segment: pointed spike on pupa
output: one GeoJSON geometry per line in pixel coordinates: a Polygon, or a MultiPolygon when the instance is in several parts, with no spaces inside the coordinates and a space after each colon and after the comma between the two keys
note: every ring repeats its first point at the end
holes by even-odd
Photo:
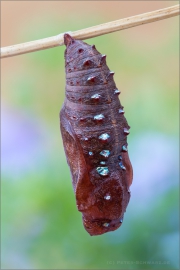
{"type": "Polygon", "coordinates": [[[106,60],[106,55],[104,54],[105,55],[101,55],[101,62],[106,60]]]}
{"type": "Polygon", "coordinates": [[[114,71],[110,71],[108,75],[107,76],[107,80],[113,77],[115,73],[114,71]]]}
{"type": "Polygon", "coordinates": [[[124,133],[125,135],[129,135],[130,132],[128,128],[124,128],[124,133]]]}
{"type": "Polygon", "coordinates": [[[95,78],[97,77],[94,76],[90,76],[87,80],[87,82],[91,82],[91,83],[95,82],[95,78]]]}
{"type": "Polygon", "coordinates": [[[123,109],[119,109],[119,114],[124,114],[124,110],[123,109]]]}
{"type": "Polygon", "coordinates": [[[100,65],[106,62],[106,55],[101,55],[100,61],[100,65]]]}
{"type": "Polygon", "coordinates": [[[94,44],[90,47],[93,49],[96,49],[95,45],[94,44]]]}
{"type": "Polygon", "coordinates": [[[120,93],[121,92],[117,89],[114,90],[114,95],[119,95],[120,93]]]}
{"type": "Polygon", "coordinates": [[[91,60],[86,60],[83,62],[83,66],[86,67],[90,66],[92,62],[91,60]]]}
{"type": "Polygon", "coordinates": [[[114,71],[110,71],[109,74],[109,76],[112,76],[116,73],[114,71]]]}
{"type": "Polygon", "coordinates": [[[67,46],[72,45],[70,44],[74,43],[75,40],[67,33],[65,33],[64,36],[64,44],[67,46]]]}
{"type": "Polygon", "coordinates": [[[123,222],[123,218],[120,218],[119,222],[120,221],[121,224],[123,222]]]}
{"type": "Polygon", "coordinates": [[[127,145],[123,145],[122,147],[122,151],[125,152],[129,151],[128,150],[127,147],[127,145]]]}

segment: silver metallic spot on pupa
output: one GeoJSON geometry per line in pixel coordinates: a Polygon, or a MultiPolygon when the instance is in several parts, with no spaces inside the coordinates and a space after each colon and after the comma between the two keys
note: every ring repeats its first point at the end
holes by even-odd
{"type": "Polygon", "coordinates": [[[105,161],[101,161],[100,164],[102,165],[106,165],[106,162],[105,161]]]}
{"type": "Polygon", "coordinates": [[[110,200],[111,198],[111,196],[109,195],[107,195],[105,196],[104,197],[105,200],[110,200]]]}
{"type": "Polygon", "coordinates": [[[96,169],[99,174],[103,176],[107,176],[109,174],[109,170],[108,167],[97,167],[96,169]]]}
{"type": "Polygon", "coordinates": [[[89,156],[93,156],[94,155],[93,152],[90,151],[89,154],[89,156]]]}
{"type": "Polygon", "coordinates": [[[100,156],[101,155],[106,158],[108,158],[110,154],[110,151],[108,150],[103,150],[100,152],[100,156]]]}
{"type": "Polygon", "coordinates": [[[100,99],[101,95],[97,94],[95,94],[91,96],[91,100],[96,101],[98,101],[100,99]]]}
{"type": "Polygon", "coordinates": [[[102,134],[99,136],[99,139],[103,141],[107,141],[110,137],[110,135],[106,133],[102,134]]]}
{"type": "Polygon", "coordinates": [[[126,145],[123,145],[122,147],[122,151],[127,152],[128,150],[126,145]]]}
{"type": "Polygon", "coordinates": [[[109,223],[104,223],[103,226],[105,227],[109,227],[109,223]]]}
{"type": "Polygon", "coordinates": [[[120,165],[121,169],[126,170],[126,168],[122,163],[121,161],[119,164],[119,167],[120,165]]]}
{"type": "Polygon", "coordinates": [[[118,157],[119,160],[122,160],[122,156],[120,154],[118,157]]]}
{"type": "Polygon", "coordinates": [[[103,114],[99,114],[99,115],[94,116],[94,120],[100,121],[104,119],[105,118],[103,114]]]}

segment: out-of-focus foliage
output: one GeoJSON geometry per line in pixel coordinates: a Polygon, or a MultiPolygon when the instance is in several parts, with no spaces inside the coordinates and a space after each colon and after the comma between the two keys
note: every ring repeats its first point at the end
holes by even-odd
{"type": "MultiPolygon", "coordinates": [[[[143,43],[137,39],[135,33],[141,32],[142,27],[138,27],[127,35],[122,32],[111,34],[88,40],[88,44],[96,44],[96,48],[101,52],[107,55],[107,62],[110,68],[115,71],[115,81],[121,91],[120,100],[125,109],[125,115],[131,127],[131,133],[129,137],[129,151],[134,170],[134,181],[132,187],[132,197],[126,213],[122,227],[117,231],[100,236],[90,237],[84,229],[81,220],[81,214],[77,211],[72,187],[70,174],[63,149],[59,126],[58,114],[64,98],[65,79],[64,64],[64,47],[51,49],[13,58],[17,62],[23,57],[23,65],[18,65],[18,69],[9,66],[2,78],[2,151],[2,256],[2,269],[178,269],[178,215],[178,178],[179,174],[178,149],[179,106],[178,97],[178,33],[177,20],[173,19],[169,23],[169,31],[166,39],[162,34],[162,41],[157,35],[143,43]]],[[[45,10],[39,9],[38,16],[44,16],[44,20],[38,25],[38,17],[32,16],[30,20],[19,27],[16,34],[25,41],[53,35],[70,30],[75,30],[98,24],[108,20],[98,10],[92,16],[88,15],[77,19],[76,13],[80,5],[77,1],[77,10],[71,10],[67,18],[53,18],[53,12],[47,22],[45,10]]],[[[151,31],[158,27],[158,23],[152,23],[151,31]]],[[[62,8],[67,4],[62,1],[62,8]]]]}

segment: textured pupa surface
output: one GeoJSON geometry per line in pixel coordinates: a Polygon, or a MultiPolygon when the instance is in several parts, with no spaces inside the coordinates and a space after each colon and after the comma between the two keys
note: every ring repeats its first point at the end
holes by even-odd
{"type": "Polygon", "coordinates": [[[85,228],[90,235],[98,235],[115,230],[120,227],[123,221],[124,214],[130,198],[130,193],[129,188],[132,182],[132,167],[128,156],[127,137],[130,128],[124,116],[124,110],[119,100],[118,96],[120,92],[115,83],[113,78],[114,72],[110,71],[106,63],[106,55],[103,55],[97,51],[94,45],[89,45],[79,40],[74,39],[68,34],[64,34],[64,41],[66,46],[65,55],[66,81],[66,97],[60,113],[60,127],[62,135],[64,148],[69,166],[71,171],[73,186],[76,198],[77,208],[82,213],[83,223],[85,228]]]}

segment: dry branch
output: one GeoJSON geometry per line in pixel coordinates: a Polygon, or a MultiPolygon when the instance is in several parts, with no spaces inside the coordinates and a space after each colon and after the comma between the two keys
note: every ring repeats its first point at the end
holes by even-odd
{"type": "MultiPolygon", "coordinates": [[[[95,26],[80,30],[72,32],[67,31],[72,35],[73,39],[74,38],[82,40],[102,35],[129,28],[148,23],[153,22],[164,19],[179,15],[180,13],[179,9],[179,5],[175,5],[170,7],[150,12],[130,17],[123,19],[118,20],[95,26]]],[[[64,41],[63,37],[64,33],[58,35],[38,40],[20,44],[10,46],[1,48],[1,58],[13,56],[46,49],[58,46],[64,45],[64,41]]]]}

